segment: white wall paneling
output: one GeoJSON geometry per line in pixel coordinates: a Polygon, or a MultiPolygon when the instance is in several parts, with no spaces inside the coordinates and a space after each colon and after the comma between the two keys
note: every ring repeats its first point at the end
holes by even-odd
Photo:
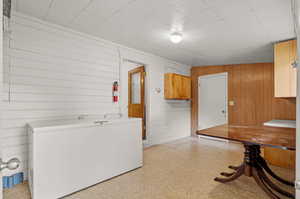
{"type": "MultiPolygon", "coordinates": [[[[10,43],[6,37],[5,43],[4,64],[3,113],[0,117],[2,124],[2,132],[0,136],[4,141],[3,154],[5,160],[14,155],[22,160],[22,165],[19,170],[12,172],[26,171],[27,165],[27,139],[26,124],[31,121],[41,120],[68,119],[75,119],[81,114],[87,114],[94,117],[101,117],[107,113],[117,113],[121,111],[126,115],[127,104],[123,101],[127,96],[121,94],[121,103],[112,103],[112,83],[116,80],[120,80],[120,86],[124,85],[121,75],[127,78],[127,70],[120,70],[119,64],[121,59],[125,58],[145,63],[147,74],[146,98],[148,110],[147,142],[151,145],[185,137],[190,135],[190,107],[189,102],[165,101],[163,95],[163,73],[168,72],[176,72],[188,75],[190,67],[154,55],[139,51],[52,24],[17,13],[14,13],[12,21],[12,33],[10,43]],[[156,88],[160,88],[162,92],[157,94],[156,88]]],[[[9,171],[5,172],[6,176],[13,173],[9,171]]]]}
{"type": "MultiPolygon", "coordinates": [[[[3,87],[3,52],[3,28],[1,28],[0,33],[1,42],[0,43],[0,67],[0,88],[2,91],[3,87]]],[[[0,171],[0,199],[3,199],[3,186],[2,175],[2,171],[0,171]]],[[[2,139],[0,136],[0,158],[4,158],[2,156],[2,139]]],[[[0,116],[2,116],[3,112],[1,111],[3,107],[3,104],[1,99],[0,101],[0,116]]],[[[0,21],[0,26],[3,27],[3,14],[1,14],[0,21]]],[[[1,136],[3,132],[1,128],[2,124],[1,119],[0,122],[0,134],[1,136]]],[[[3,10],[3,1],[1,1],[0,4],[0,9],[3,10]]],[[[3,93],[1,91],[0,96],[2,100],[2,95],[3,93]]]]}
{"type": "MultiPolygon", "coordinates": [[[[76,118],[79,114],[98,115],[100,116],[106,113],[119,113],[119,105],[112,103],[111,96],[111,90],[112,82],[119,79],[119,62],[117,46],[111,46],[109,47],[101,42],[70,32],[59,29],[55,26],[20,16],[14,16],[12,22],[12,33],[10,43],[6,37],[5,52],[3,102],[4,100],[4,114],[1,116],[3,133],[1,135],[4,141],[4,157],[8,158],[12,156],[18,156],[22,161],[23,165],[19,170],[26,170],[27,164],[27,139],[26,124],[31,121],[39,120],[58,119],[63,118],[67,119],[76,118]]],[[[9,175],[11,171],[4,174],[9,175]]]]}

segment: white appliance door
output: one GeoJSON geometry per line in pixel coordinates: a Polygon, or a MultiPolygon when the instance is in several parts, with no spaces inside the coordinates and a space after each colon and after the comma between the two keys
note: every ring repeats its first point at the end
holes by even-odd
{"type": "Polygon", "coordinates": [[[208,75],[199,77],[199,87],[198,85],[199,93],[198,91],[199,99],[199,112],[198,129],[200,130],[220,125],[227,124],[227,73],[218,73],[220,74],[208,75]]]}

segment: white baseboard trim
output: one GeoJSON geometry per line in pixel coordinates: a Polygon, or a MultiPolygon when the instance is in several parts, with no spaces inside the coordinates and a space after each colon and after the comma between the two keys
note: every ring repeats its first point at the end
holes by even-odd
{"type": "Polygon", "coordinates": [[[198,135],[198,138],[203,139],[211,140],[216,141],[228,143],[229,141],[229,140],[218,138],[211,137],[202,135],[198,135]]]}
{"type": "Polygon", "coordinates": [[[173,137],[169,137],[162,139],[154,141],[153,141],[150,143],[149,143],[147,147],[153,146],[156,145],[164,144],[178,140],[185,138],[190,137],[190,135],[183,135],[185,136],[173,137]]]}

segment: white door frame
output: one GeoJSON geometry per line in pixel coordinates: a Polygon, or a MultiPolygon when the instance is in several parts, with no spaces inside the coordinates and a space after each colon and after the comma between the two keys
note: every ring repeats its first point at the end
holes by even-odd
{"type": "MultiPolygon", "coordinates": [[[[228,72],[221,72],[223,73],[218,73],[207,75],[199,76],[198,79],[198,84],[199,84],[201,79],[206,79],[214,77],[221,77],[225,76],[227,81],[226,84],[226,94],[225,99],[226,105],[225,109],[226,115],[226,123],[228,123],[228,105],[227,100],[228,102],[228,72]]],[[[201,86],[198,85],[198,104],[199,104],[198,108],[197,112],[198,110],[198,116],[199,114],[198,119],[197,127],[199,130],[199,123],[201,122],[200,120],[200,116],[199,112],[201,108],[200,106],[199,99],[200,101],[200,96],[199,96],[201,92],[201,86]]]]}
{"type": "MultiPolygon", "coordinates": [[[[0,31],[1,42],[0,43],[0,67],[1,65],[0,74],[0,100],[0,115],[2,114],[2,110],[3,104],[2,105],[3,83],[3,27],[3,13],[2,13],[0,19],[1,22],[0,23],[1,30],[0,31]]],[[[0,199],[3,199],[3,190],[2,177],[2,173],[0,170],[0,199]]],[[[1,135],[0,136],[0,159],[2,156],[1,150],[2,148],[2,144],[1,135]]],[[[3,11],[3,1],[0,1],[0,7],[1,11],[3,11]]],[[[2,125],[0,120],[0,134],[3,134],[2,133],[2,125]]]]}

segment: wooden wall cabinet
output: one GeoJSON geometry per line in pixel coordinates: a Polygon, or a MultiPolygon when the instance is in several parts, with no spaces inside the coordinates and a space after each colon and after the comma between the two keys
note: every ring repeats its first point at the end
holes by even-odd
{"type": "Polygon", "coordinates": [[[166,73],[164,76],[164,95],[165,99],[182,100],[187,100],[191,99],[191,78],[187,76],[182,75],[173,73],[166,73]]]}
{"type": "Polygon", "coordinates": [[[297,74],[296,69],[291,65],[296,61],[297,53],[296,40],[291,40],[287,41],[281,42],[275,44],[274,47],[274,69],[275,93],[275,97],[296,97],[297,74]]]}

